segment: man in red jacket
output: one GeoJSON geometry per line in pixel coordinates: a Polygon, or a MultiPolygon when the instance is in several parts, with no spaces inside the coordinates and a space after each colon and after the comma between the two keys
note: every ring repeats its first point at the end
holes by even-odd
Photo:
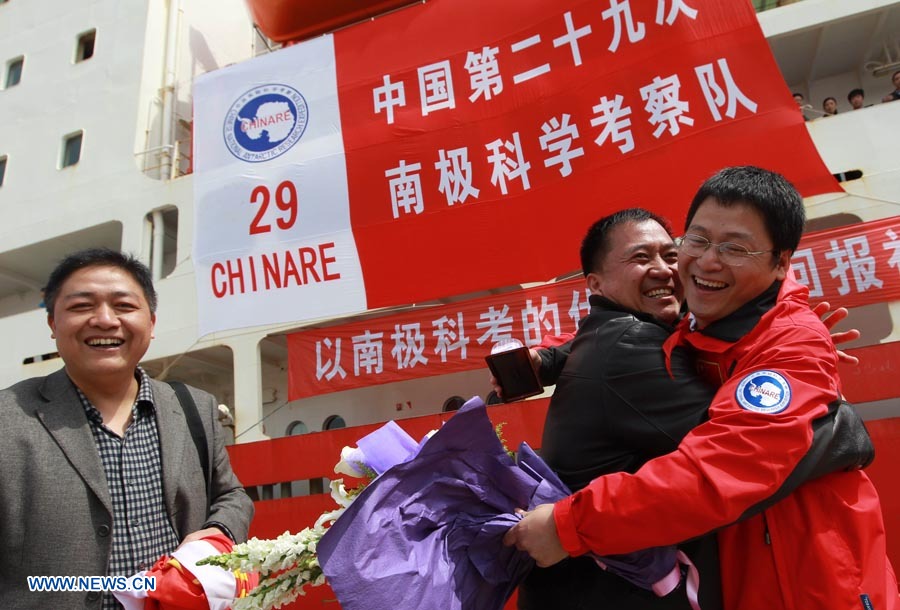
{"type": "Polygon", "coordinates": [[[619,473],[598,477],[585,488],[554,505],[539,506],[508,532],[506,542],[530,553],[541,566],[552,565],[569,555],[622,553],[672,543],[718,529],[724,606],[736,610],[786,609],[806,610],[811,608],[897,610],[900,606],[896,578],[886,555],[884,525],[876,491],[862,470],[834,473],[806,483],[779,501],[778,490],[787,484],[812,444],[812,422],[841,397],[836,353],[825,328],[808,307],[808,290],[789,277],[790,259],[799,242],[805,220],[802,199],[782,176],[752,166],[723,169],[701,186],[689,209],[685,235],[679,239],[679,273],[691,312],[664,346],[668,355],[676,345],[688,345],[697,352],[700,372],[721,386],[710,407],[708,420],[689,433],[674,452],[650,461],[635,474],[619,473]],[[763,506],[764,511],[733,525],[742,515],[763,506]]]}

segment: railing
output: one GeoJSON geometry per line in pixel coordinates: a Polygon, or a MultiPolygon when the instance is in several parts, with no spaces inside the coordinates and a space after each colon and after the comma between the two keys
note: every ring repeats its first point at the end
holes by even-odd
{"type": "Polygon", "coordinates": [[[145,174],[165,180],[171,180],[192,173],[192,137],[174,140],[174,144],[154,147],[136,153],[135,157],[143,157],[142,170],[145,174]]]}

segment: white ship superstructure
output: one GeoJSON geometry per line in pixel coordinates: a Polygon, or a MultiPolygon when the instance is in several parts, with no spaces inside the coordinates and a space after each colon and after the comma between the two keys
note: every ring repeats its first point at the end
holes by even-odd
{"type": "MultiPolygon", "coordinates": [[[[489,390],[486,369],[338,392],[291,402],[287,401],[287,334],[296,324],[235,330],[199,337],[191,246],[193,218],[191,83],[200,74],[270,51],[268,43],[254,28],[242,0],[0,0],[0,250],[0,387],[60,368],[41,304],[41,287],[53,265],[68,252],[87,246],[106,246],[136,253],[152,267],[160,297],[156,334],[145,365],[157,377],[181,379],[215,394],[233,413],[237,443],[439,412],[452,396],[484,395],[489,390]]],[[[808,201],[812,228],[824,228],[900,214],[899,103],[881,104],[879,99],[892,89],[890,75],[900,67],[900,3],[884,0],[805,0],[758,13],[760,21],[789,87],[808,101],[808,129],[830,171],[846,179],[842,185],[851,196],[824,196],[808,201]],[[846,93],[859,86],[872,106],[850,113],[846,93]],[[840,110],[836,117],[819,118],[822,99],[835,96],[840,110]]],[[[860,346],[900,340],[900,305],[894,302],[855,312],[850,322],[864,331],[860,346]]],[[[895,397],[863,411],[869,417],[900,416],[900,398],[895,397]]]]}

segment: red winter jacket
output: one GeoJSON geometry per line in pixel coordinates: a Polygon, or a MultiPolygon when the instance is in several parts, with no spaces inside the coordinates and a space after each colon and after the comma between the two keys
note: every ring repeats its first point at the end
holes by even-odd
{"type": "Polygon", "coordinates": [[[719,528],[720,556],[724,605],[731,610],[900,610],[896,578],[886,555],[884,525],[877,494],[869,478],[860,470],[830,474],[801,485],[789,496],[756,515],[730,526],[746,511],[772,497],[794,471],[812,444],[812,424],[840,395],[836,353],[826,329],[808,307],[808,289],[787,278],[773,303],[760,299],[699,332],[690,332],[690,320],[683,320],[664,348],[668,352],[681,343],[696,349],[703,374],[717,373],[722,384],[709,409],[709,420],[688,433],[676,451],[651,461],[635,474],[618,473],[601,477],[555,506],[554,516],[562,544],[570,554],[615,554],[682,541],[719,528]]]}

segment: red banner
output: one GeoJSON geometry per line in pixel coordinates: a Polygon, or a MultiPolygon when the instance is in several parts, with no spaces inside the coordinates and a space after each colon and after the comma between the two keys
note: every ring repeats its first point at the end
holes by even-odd
{"type": "Polygon", "coordinates": [[[319,394],[410,379],[458,372],[486,367],[485,358],[495,343],[514,337],[529,346],[539,344],[544,336],[576,331],[578,321],[589,312],[588,296],[583,279],[578,279],[431,308],[410,310],[401,314],[322,329],[306,330],[288,335],[289,369],[289,399],[294,400],[319,394]]]}
{"type": "Polygon", "coordinates": [[[701,181],[727,165],[757,164],[786,174],[805,196],[841,190],[821,162],[765,40],[750,2],[730,0],[490,0],[435,0],[335,33],[337,76],[352,222],[370,309],[550,278],[578,268],[577,245],[589,223],[614,210],[639,204],[679,221],[701,181]]]}
{"type": "MultiPolygon", "coordinates": [[[[515,338],[530,346],[541,342],[544,336],[576,331],[578,321],[587,315],[589,308],[583,278],[447,305],[415,310],[354,323],[302,331],[288,335],[289,365],[289,399],[293,400],[336,391],[482,368],[493,344],[507,338],[515,338]]],[[[810,287],[812,301],[829,300],[833,305],[851,307],[900,299],[900,216],[808,234],[802,241],[793,259],[793,269],[798,280],[810,287]]]]}
{"type": "Polygon", "coordinates": [[[798,280],[809,287],[811,302],[826,300],[837,306],[854,307],[880,302],[900,300],[900,215],[890,218],[842,227],[809,234],[802,241],[792,260],[792,266],[798,280]]]}
{"type": "Polygon", "coordinates": [[[246,326],[319,320],[553,278],[578,269],[577,243],[594,220],[617,209],[641,205],[678,221],[700,183],[723,166],[755,164],[784,173],[805,196],[841,190],[820,159],[763,36],[751,4],[745,0],[432,0],[199,77],[194,86],[196,160],[194,261],[201,334],[246,326]]]}

